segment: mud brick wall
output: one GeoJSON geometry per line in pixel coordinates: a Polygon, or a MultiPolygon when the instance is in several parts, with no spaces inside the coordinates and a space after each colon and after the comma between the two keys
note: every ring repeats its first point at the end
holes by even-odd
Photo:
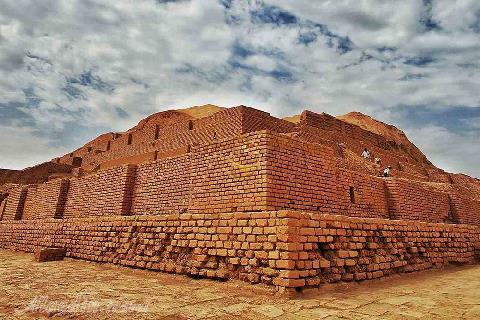
{"type": "Polygon", "coordinates": [[[426,170],[428,173],[429,181],[435,182],[446,183],[450,183],[453,181],[452,180],[449,174],[442,170],[436,169],[430,169],[426,170]]]}
{"type": "Polygon", "coordinates": [[[265,157],[267,136],[267,132],[257,132],[243,135],[233,139],[222,139],[212,143],[194,147],[185,155],[164,159],[149,163],[139,165],[136,172],[136,180],[134,189],[132,210],[134,214],[158,215],[158,214],[183,212],[187,209],[192,212],[222,212],[266,210],[266,164],[265,157]]]}
{"type": "Polygon", "coordinates": [[[314,287],[324,283],[343,281],[359,281],[442,266],[451,263],[467,263],[475,261],[480,245],[480,230],[477,226],[438,224],[409,221],[395,221],[380,219],[357,218],[292,211],[209,214],[190,214],[155,216],[132,216],[102,217],[61,220],[57,219],[5,221],[0,224],[0,248],[32,252],[41,247],[60,247],[66,249],[68,257],[162,271],[221,279],[234,279],[286,288],[314,287]]]}
{"type": "Polygon", "coordinates": [[[68,174],[72,172],[73,167],[65,164],[60,164],[52,162],[46,162],[41,164],[21,170],[16,170],[0,169],[0,185],[8,183],[17,184],[32,184],[45,182],[49,179],[51,175],[60,174],[68,174]]]}
{"type": "Polygon", "coordinates": [[[130,211],[131,200],[135,175],[135,166],[130,165],[126,165],[103,170],[95,174],[84,178],[72,178],[71,180],[64,212],[64,218],[71,218],[89,216],[101,216],[124,215],[130,211]]]}
{"type": "MultiPolygon", "coordinates": [[[[384,137],[338,119],[328,114],[319,114],[308,111],[304,111],[301,116],[300,123],[298,128],[299,132],[298,136],[302,139],[307,139],[307,141],[325,144],[325,140],[330,141],[330,145],[341,143],[345,145],[356,154],[360,155],[365,147],[369,149],[372,156],[371,163],[375,157],[381,158],[383,167],[389,165],[396,169],[410,171],[409,165],[418,166],[424,164],[426,160],[419,150],[415,148],[409,149],[402,145],[398,145],[396,142],[387,140],[384,137]],[[400,163],[404,164],[403,168],[398,167],[400,163]]],[[[415,178],[420,178],[424,175],[423,180],[427,180],[426,172],[416,170],[415,166],[415,178]]]]}
{"type": "Polygon", "coordinates": [[[338,198],[342,202],[347,204],[345,213],[341,213],[349,216],[373,218],[389,218],[389,211],[386,195],[386,187],[383,178],[375,177],[369,175],[343,169],[339,169],[337,173],[338,175],[337,179],[339,191],[338,198]]]}
{"type": "Polygon", "coordinates": [[[242,111],[242,133],[254,132],[255,131],[268,130],[280,133],[285,133],[295,131],[296,127],[294,123],[281,119],[271,116],[269,113],[252,108],[241,106],[237,107],[242,111]]]}
{"type": "Polygon", "coordinates": [[[463,195],[455,193],[449,194],[451,212],[454,220],[457,223],[477,225],[480,225],[480,201],[468,198],[463,195]]]}
{"type": "Polygon", "coordinates": [[[179,113],[181,116],[175,116],[171,119],[165,119],[159,115],[149,118],[130,131],[111,141],[110,150],[100,153],[92,153],[85,155],[83,167],[90,170],[103,163],[108,162],[117,162],[119,165],[124,158],[124,164],[130,158],[135,156],[144,157],[145,162],[151,157],[148,155],[155,152],[162,153],[192,145],[205,144],[216,140],[240,135],[242,131],[242,113],[240,108],[231,108],[216,113],[208,117],[197,119],[192,119],[187,115],[179,113]],[[130,139],[131,144],[128,144],[130,139]]]}
{"type": "Polygon", "coordinates": [[[424,183],[403,179],[390,178],[386,179],[388,203],[389,203],[389,211],[392,219],[399,219],[418,220],[432,222],[446,222],[451,220],[449,213],[449,201],[448,194],[434,190],[424,183]]]}
{"type": "Polygon", "coordinates": [[[186,131],[192,134],[196,134],[198,137],[188,143],[193,144],[199,141],[211,141],[215,139],[219,139],[231,137],[241,134],[242,132],[243,115],[241,107],[236,107],[234,108],[226,109],[219,112],[215,113],[210,116],[198,119],[192,121],[192,130],[186,131]]]}
{"type": "Polygon", "coordinates": [[[275,210],[288,209],[316,211],[324,213],[371,217],[388,217],[384,185],[382,179],[356,173],[346,170],[337,170],[334,150],[327,146],[301,142],[288,137],[281,137],[277,135],[270,135],[267,154],[268,207],[275,210]],[[353,190],[353,200],[350,194],[351,186],[353,190]]]}
{"type": "Polygon", "coordinates": [[[14,221],[0,224],[0,247],[29,252],[42,247],[60,247],[66,249],[68,257],[176,273],[223,279],[238,279],[254,283],[262,282],[271,286],[279,275],[279,270],[286,268],[285,262],[290,254],[287,235],[288,227],[284,212],[269,212],[255,213],[251,213],[165,215],[161,217],[144,216],[112,217],[100,217],[87,219],[14,221]]]}
{"type": "Polygon", "coordinates": [[[10,190],[8,197],[6,199],[6,203],[4,204],[3,215],[1,216],[1,220],[10,220],[21,219],[23,213],[25,201],[27,193],[27,187],[21,186],[10,190]]]}
{"type": "Polygon", "coordinates": [[[188,154],[182,156],[159,160],[154,162],[146,163],[138,166],[136,172],[136,176],[134,188],[132,210],[132,214],[153,215],[158,215],[168,213],[178,213],[187,208],[191,189],[190,180],[190,157],[188,154]]]}
{"type": "Polygon", "coordinates": [[[191,158],[191,196],[189,208],[192,212],[225,212],[266,210],[267,178],[266,179],[267,165],[265,154],[268,137],[266,130],[253,133],[245,134],[233,139],[226,139],[214,143],[192,147],[191,158]]]}
{"type": "Polygon", "coordinates": [[[325,146],[304,143],[285,137],[280,137],[271,135],[267,147],[267,162],[268,168],[267,172],[268,186],[268,205],[276,210],[289,208],[303,210],[320,210],[324,207],[333,207],[337,193],[336,186],[336,175],[334,163],[334,153],[332,149],[325,146]]]}
{"type": "Polygon", "coordinates": [[[27,192],[22,219],[28,220],[35,219],[41,219],[61,217],[64,207],[66,201],[69,184],[69,180],[63,179],[57,179],[43,184],[30,187],[27,192]]]}
{"type": "Polygon", "coordinates": [[[289,245],[291,259],[287,264],[288,268],[279,274],[285,279],[278,279],[278,284],[287,287],[314,287],[324,283],[330,283],[340,281],[357,281],[378,278],[397,273],[411,272],[443,266],[449,264],[469,263],[477,260],[480,247],[480,230],[477,226],[440,224],[409,221],[395,221],[380,219],[357,218],[296,212],[290,212],[288,225],[290,226],[288,233],[292,241],[289,245]]]}

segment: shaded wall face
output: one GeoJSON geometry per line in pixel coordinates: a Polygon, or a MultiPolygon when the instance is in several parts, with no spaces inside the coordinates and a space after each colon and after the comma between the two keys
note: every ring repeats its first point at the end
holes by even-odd
{"type": "Polygon", "coordinates": [[[480,201],[476,200],[470,199],[460,194],[455,193],[449,195],[451,208],[452,218],[456,223],[462,223],[467,224],[480,225],[480,201]]]}
{"type": "Polygon", "coordinates": [[[29,220],[34,219],[42,219],[58,217],[64,209],[64,205],[67,195],[69,180],[63,179],[58,179],[43,184],[34,186],[28,189],[25,201],[24,211],[21,219],[29,220]]]}
{"type": "Polygon", "coordinates": [[[417,220],[442,223],[452,221],[449,212],[450,210],[448,194],[430,189],[421,183],[409,180],[399,179],[389,179],[386,181],[388,192],[389,210],[392,218],[397,219],[417,220]]]}
{"type": "Polygon", "coordinates": [[[90,216],[103,216],[122,215],[129,214],[133,180],[135,175],[135,167],[126,165],[100,171],[96,174],[83,178],[75,178],[70,180],[70,185],[67,200],[65,205],[64,218],[70,218],[90,216]]]}
{"type": "Polygon", "coordinates": [[[7,200],[8,194],[0,194],[0,220],[2,220],[6,204],[7,200]]]}
{"type": "MultiPolygon", "coordinates": [[[[426,158],[417,148],[412,145],[403,145],[393,141],[389,141],[384,137],[363,129],[357,126],[347,123],[329,115],[323,114],[316,114],[308,111],[303,113],[299,129],[299,136],[302,140],[319,143],[333,144],[343,144],[354,154],[356,159],[344,159],[350,161],[344,161],[340,164],[347,169],[360,169],[359,171],[375,175],[379,175],[381,169],[391,165],[395,172],[395,177],[402,177],[410,179],[428,181],[429,179],[429,174],[423,166],[426,164],[426,158]],[[368,161],[359,157],[366,146],[370,152],[372,158],[368,161]],[[381,164],[378,168],[374,164],[374,157],[381,158],[381,164]],[[370,169],[364,166],[369,162],[370,169]]],[[[432,174],[431,179],[437,181],[445,178],[445,175],[439,174],[432,174]]]]}
{"type": "Polygon", "coordinates": [[[187,154],[183,156],[142,164],[137,167],[135,181],[133,196],[132,214],[137,215],[158,215],[164,213],[177,213],[188,207],[191,186],[190,179],[191,172],[190,171],[191,164],[190,155],[187,154]]]}
{"type": "Polygon", "coordinates": [[[26,186],[22,186],[9,191],[9,196],[8,196],[4,205],[2,220],[17,220],[22,218],[27,190],[26,186]]]}

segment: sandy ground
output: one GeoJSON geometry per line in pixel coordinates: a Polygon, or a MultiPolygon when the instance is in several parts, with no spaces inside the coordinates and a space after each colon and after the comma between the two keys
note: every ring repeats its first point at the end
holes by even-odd
{"type": "Polygon", "coordinates": [[[384,319],[480,319],[480,265],[446,268],[448,269],[391,277],[383,280],[366,282],[359,284],[328,286],[309,292],[294,300],[287,300],[277,296],[269,289],[235,281],[221,282],[193,279],[183,276],[145,271],[68,259],[56,262],[34,263],[32,255],[0,250],[0,319],[182,319],[384,319]]]}

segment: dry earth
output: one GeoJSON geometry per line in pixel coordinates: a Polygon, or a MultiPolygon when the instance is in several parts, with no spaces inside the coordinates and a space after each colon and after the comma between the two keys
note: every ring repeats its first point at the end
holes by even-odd
{"type": "Polygon", "coordinates": [[[60,262],[35,263],[31,254],[0,250],[0,319],[168,319],[360,319],[480,319],[480,265],[457,267],[387,278],[382,280],[341,286],[329,286],[310,292],[295,300],[289,300],[276,296],[268,289],[234,281],[220,282],[193,279],[183,276],[158,273],[68,259],[60,262]]]}

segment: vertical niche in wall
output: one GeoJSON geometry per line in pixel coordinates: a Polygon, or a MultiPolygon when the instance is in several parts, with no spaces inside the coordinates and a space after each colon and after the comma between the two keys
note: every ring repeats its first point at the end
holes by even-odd
{"type": "Polygon", "coordinates": [[[354,204],[356,199],[355,198],[355,188],[352,186],[350,186],[349,189],[349,195],[350,201],[353,205],[354,204]]]}
{"type": "Polygon", "coordinates": [[[7,201],[8,195],[9,194],[3,194],[5,195],[0,195],[0,221],[3,220],[3,216],[5,209],[7,201]]]}
{"type": "Polygon", "coordinates": [[[155,127],[155,132],[154,139],[157,140],[159,139],[160,135],[160,125],[157,124],[155,127]]]}

